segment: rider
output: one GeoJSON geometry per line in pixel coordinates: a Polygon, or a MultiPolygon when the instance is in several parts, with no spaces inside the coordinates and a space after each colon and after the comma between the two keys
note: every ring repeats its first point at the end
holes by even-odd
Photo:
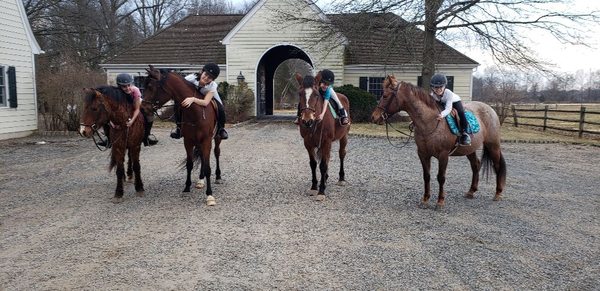
{"type": "MultiPolygon", "coordinates": [[[[130,117],[125,126],[130,127],[139,115],[142,101],[142,96],[139,88],[133,85],[133,78],[130,74],[122,73],[116,76],[116,82],[119,89],[129,97],[133,102],[133,112],[131,118],[130,117]]],[[[153,123],[152,116],[148,117],[142,112],[145,124],[144,129],[144,135],[143,142],[145,146],[151,145],[155,145],[159,140],[149,138],[150,133],[153,123]]],[[[110,133],[110,126],[105,124],[104,129],[108,141],[110,133]]],[[[110,142],[102,141],[98,143],[101,146],[105,146],[110,147],[110,142]]]]}
{"type": "Polygon", "coordinates": [[[441,120],[451,113],[452,108],[456,109],[460,120],[460,132],[461,136],[459,140],[460,145],[467,146],[471,144],[470,136],[466,132],[468,125],[461,99],[457,94],[446,88],[447,82],[446,76],[438,73],[432,76],[430,86],[432,91],[430,95],[432,96],[434,100],[440,103],[444,106],[444,110],[438,115],[437,120],[441,120]]]}
{"type": "MultiPolygon", "coordinates": [[[[224,127],[225,127],[226,118],[222,100],[219,95],[217,90],[218,86],[214,80],[219,76],[220,70],[219,66],[214,63],[207,63],[199,73],[190,74],[185,77],[186,80],[193,83],[204,97],[203,99],[192,97],[187,97],[181,102],[181,106],[188,108],[193,102],[201,106],[208,106],[212,98],[216,99],[218,108],[217,133],[222,139],[228,139],[228,134],[224,127]]],[[[175,108],[176,130],[171,133],[171,137],[177,139],[181,138],[181,134],[180,125],[181,121],[180,110],[178,104],[175,104],[175,108]]]]}
{"type": "MultiPolygon", "coordinates": [[[[324,99],[325,100],[322,111],[317,118],[322,121],[329,104],[329,100],[332,99],[337,103],[338,107],[338,112],[340,116],[340,121],[342,125],[346,125],[350,122],[347,116],[347,113],[333,88],[333,85],[335,77],[333,71],[326,69],[321,72],[321,80],[319,86],[320,92],[324,99]]],[[[298,124],[300,116],[300,107],[298,107],[297,118],[294,123],[298,124]]]]}

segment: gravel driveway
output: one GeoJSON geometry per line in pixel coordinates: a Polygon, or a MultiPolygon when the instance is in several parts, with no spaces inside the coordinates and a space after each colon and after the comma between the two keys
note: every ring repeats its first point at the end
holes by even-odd
{"type": "MultiPolygon", "coordinates": [[[[168,138],[168,129],[155,129],[160,144],[142,150],[142,172],[147,196],[136,198],[132,184],[127,183],[124,203],[114,205],[110,202],[115,186],[114,173],[107,173],[108,153],[98,151],[91,141],[76,137],[37,136],[0,142],[0,290],[65,289],[141,290],[324,289],[399,290],[408,289],[547,289],[598,290],[600,283],[600,189],[600,148],[557,144],[502,144],[509,172],[503,201],[493,202],[495,178],[483,179],[474,201],[462,198],[470,183],[468,160],[463,157],[450,159],[446,187],[448,194],[444,211],[417,208],[423,190],[421,169],[414,144],[401,149],[392,148],[385,139],[351,136],[348,149],[346,178],[350,184],[344,187],[336,186],[338,166],[337,153],[333,155],[326,201],[316,202],[306,191],[310,186],[310,167],[298,131],[289,123],[249,123],[229,129],[230,139],[222,143],[222,166],[224,183],[213,187],[218,206],[204,207],[204,191],[194,190],[190,195],[181,196],[186,174],[177,168],[184,154],[182,141],[168,138]],[[43,139],[47,144],[34,144],[43,139]]],[[[438,191],[435,180],[432,191],[438,191]]]]}

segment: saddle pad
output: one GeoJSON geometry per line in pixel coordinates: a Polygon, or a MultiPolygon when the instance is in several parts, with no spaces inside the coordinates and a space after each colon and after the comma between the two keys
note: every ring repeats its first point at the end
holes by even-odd
{"type": "MultiPolygon", "coordinates": [[[[472,134],[479,132],[480,128],[480,126],[474,114],[470,111],[465,111],[465,115],[468,123],[467,133],[472,134]]],[[[459,131],[459,127],[457,124],[456,119],[452,117],[452,114],[450,114],[446,116],[446,120],[451,131],[454,135],[460,135],[459,131]]]]}
{"type": "Polygon", "coordinates": [[[330,105],[328,106],[332,114],[334,119],[337,119],[338,117],[336,111],[333,107],[331,103],[327,103],[330,105]]]}

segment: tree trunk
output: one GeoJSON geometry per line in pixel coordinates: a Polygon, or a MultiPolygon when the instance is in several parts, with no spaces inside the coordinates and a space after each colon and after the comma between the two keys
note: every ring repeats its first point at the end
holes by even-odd
{"type": "Polygon", "coordinates": [[[425,36],[423,53],[422,82],[422,86],[428,89],[432,75],[435,73],[436,56],[435,47],[435,39],[437,27],[437,22],[436,24],[438,10],[440,9],[443,0],[425,0],[425,36]]]}

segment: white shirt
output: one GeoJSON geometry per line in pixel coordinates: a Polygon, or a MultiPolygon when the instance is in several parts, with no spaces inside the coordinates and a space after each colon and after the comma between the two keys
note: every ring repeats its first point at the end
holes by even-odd
{"type": "MultiPolygon", "coordinates": [[[[200,87],[200,93],[206,96],[209,92],[213,92],[213,98],[219,102],[219,103],[223,104],[223,103],[219,95],[217,90],[218,86],[214,81],[209,82],[211,83],[205,85],[204,87],[200,87]]],[[[188,81],[192,83],[197,87],[199,87],[199,82],[196,78],[196,74],[189,74],[184,78],[188,81]]]]}
{"type": "Polygon", "coordinates": [[[450,90],[449,89],[445,89],[443,95],[440,97],[433,92],[429,93],[434,99],[435,100],[444,103],[445,108],[444,109],[440,114],[444,119],[451,112],[452,108],[452,103],[459,101],[461,101],[461,98],[456,94],[450,90]]]}

